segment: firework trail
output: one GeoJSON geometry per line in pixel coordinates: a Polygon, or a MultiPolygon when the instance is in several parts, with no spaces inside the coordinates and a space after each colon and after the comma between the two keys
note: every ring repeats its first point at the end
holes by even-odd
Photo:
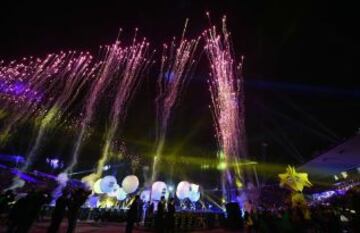
{"type": "Polygon", "coordinates": [[[241,172],[236,164],[240,158],[246,158],[247,154],[246,143],[244,117],[244,95],[242,87],[242,78],[241,74],[242,62],[238,65],[235,64],[233,51],[232,49],[230,35],[226,28],[226,18],[224,17],[222,23],[222,34],[218,34],[215,25],[203,33],[206,42],[205,49],[211,66],[211,70],[209,84],[212,100],[212,110],[215,124],[217,140],[225,161],[226,166],[225,173],[225,185],[227,190],[235,190],[239,185],[238,181],[241,180],[241,172]]]}
{"type": "Polygon", "coordinates": [[[9,65],[3,67],[0,76],[2,83],[1,89],[5,102],[1,105],[8,110],[12,115],[8,117],[0,131],[1,133],[0,139],[2,143],[6,142],[8,136],[14,125],[25,121],[36,114],[40,114],[53,99],[52,94],[57,87],[59,75],[58,74],[60,69],[64,64],[68,55],[67,53],[62,52],[58,54],[50,54],[43,60],[38,58],[36,59],[31,58],[29,59],[24,58],[22,62],[16,64],[16,61],[11,61],[9,65]]]}
{"type": "Polygon", "coordinates": [[[110,82],[113,74],[114,70],[116,70],[117,62],[116,62],[119,55],[119,46],[120,42],[116,41],[115,43],[109,46],[105,46],[105,52],[104,59],[100,63],[99,71],[96,75],[96,80],[94,80],[90,88],[85,104],[83,117],[80,123],[80,131],[77,137],[74,148],[71,161],[67,168],[65,169],[65,173],[67,173],[73,169],[77,163],[79,154],[84,136],[88,126],[92,120],[97,103],[99,98],[110,82]]]}
{"type": "Polygon", "coordinates": [[[10,131],[15,123],[36,111],[40,104],[41,97],[38,91],[34,89],[34,85],[30,82],[36,78],[36,76],[42,73],[38,71],[43,61],[23,58],[21,62],[12,61],[8,64],[4,64],[1,68],[0,75],[1,82],[0,87],[2,104],[0,105],[11,115],[6,120],[1,129],[1,143],[4,143],[7,139],[10,131]]]}
{"type": "MultiPolygon", "coordinates": [[[[118,119],[121,114],[125,113],[126,100],[133,96],[130,88],[136,86],[136,78],[142,70],[143,66],[148,63],[144,55],[147,53],[148,44],[145,40],[138,45],[134,39],[133,45],[129,47],[122,47],[118,40],[112,45],[104,47],[105,53],[95,80],[92,85],[86,101],[83,117],[80,123],[80,130],[74,148],[71,162],[64,172],[68,172],[72,170],[77,163],[79,154],[84,136],[88,126],[92,120],[95,110],[98,101],[103,92],[113,79],[117,79],[121,78],[119,86],[120,89],[114,103],[117,106],[113,108],[111,115],[111,129],[107,132],[106,137],[107,139],[103,151],[106,151],[105,160],[107,159],[110,144],[118,126],[118,119]]],[[[98,162],[102,163],[103,159],[98,162]]]]}
{"type": "Polygon", "coordinates": [[[156,181],[159,170],[159,166],[165,141],[168,123],[172,111],[183,89],[187,79],[190,75],[195,63],[194,57],[199,41],[199,39],[188,40],[184,39],[185,32],[188,20],[186,21],[182,37],[179,43],[176,42],[175,37],[169,46],[165,44],[163,46],[163,50],[161,60],[161,64],[160,73],[158,79],[158,94],[156,98],[157,127],[156,132],[156,145],[157,145],[154,157],[152,171],[152,181],[156,181]]]}
{"type": "Polygon", "coordinates": [[[122,50],[122,55],[118,61],[119,64],[116,76],[120,79],[118,83],[117,91],[110,115],[110,125],[105,135],[105,142],[101,157],[98,162],[96,172],[97,177],[102,176],[103,168],[110,156],[110,148],[113,141],[114,137],[118,130],[119,126],[126,117],[127,107],[132,97],[135,93],[139,83],[140,83],[140,78],[147,69],[151,63],[151,59],[148,58],[148,51],[149,43],[145,39],[140,43],[136,43],[136,36],[134,39],[133,45],[122,50]]]}
{"type": "Polygon", "coordinates": [[[31,166],[36,155],[43,137],[46,133],[46,129],[51,125],[49,124],[55,124],[57,120],[61,118],[63,113],[67,111],[68,108],[74,100],[78,95],[80,91],[88,79],[92,74],[94,70],[88,68],[92,61],[92,57],[88,53],[86,54],[81,53],[77,55],[73,53],[58,73],[60,81],[59,85],[60,84],[64,83],[60,89],[58,86],[60,93],[56,94],[54,98],[52,105],[48,107],[40,121],[39,129],[34,143],[27,157],[27,159],[23,167],[22,166],[22,171],[25,171],[31,166]]]}
{"type": "MultiPolygon", "coordinates": [[[[88,66],[89,55],[84,56],[81,52],[80,57],[76,58],[76,53],[71,51],[66,53],[62,52],[58,54],[50,54],[44,59],[36,58],[24,59],[20,62],[13,61],[9,64],[1,67],[0,75],[1,85],[0,89],[3,98],[2,106],[11,112],[1,131],[1,142],[4,143],[8,134],[12,129],[14,125],[25,121],[31,117],[37,115],[40,120],[40,125],[39,130],[34,143],[27,157],[26,163],[22,166],[21,170],[25,171],[30,167],[36,155],[37,150],[43,137],[46,128],[58,114],[60,109],[69,98],[72,93],[69,83],[76,79],[78,75],[84,71],[84,67],[88,66]],[[63,81],[66,81],[63,92],[59,92],[61,88],[63,81]]],[[[16,187],[21,183],[16,176],[13,182],[13,186],[16,187]]]]}

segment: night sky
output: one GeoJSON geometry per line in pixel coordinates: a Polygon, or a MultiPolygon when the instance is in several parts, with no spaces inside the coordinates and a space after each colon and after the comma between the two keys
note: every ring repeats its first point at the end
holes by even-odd
{"type": "MultiPolygon", "coordinates": [[[[162,43],[170,40],[174,36],[180,36],[186,17],[190,19],[187,36],[196,37],[210,25],[204,12],[210,11],[213,24],[219,24],[224,13],[228,18],[228,28],[232,33],[236,57],[245,56],[246,118],[248,141],[252,159],[270,161],[274,163],[290,163],[298,165],[310,159],[317,153],[344,139],[353,136],[360,126],[360,74],[358,66],[360,50],[360,43],[357,34],[359,15],[356,7],[340,1],[333,3],[313,3],[318,1],[297,0],[261,1],[257,0],[239,1],[197,1],[191,0],[169,1],[121,1],[99,1],[92,3],[75,4],[71,1],[49,1],[40,4],[33,1],[2,3],[0,10],[0,59],[9,60],[31,55],[42,56],[48,53],[71,49],[78,50],[88,50],[96,53],[99,45],[112,43],[116,38],[120,27],[125,31],[121,40],[130,41],[135,27],[139,27],[140,36],[145,36],[150,40],[152,48],[160,49],[162,43]],[[267,156],[262,155],[262,146],[265,142],[267,146],[267,156]]],[[[208,70],[206,56],[202,55],[193,79],[192,79],[173,115],[169,131],[167,151],[183,156],[206,157],[214,157],[216,152],[216,144],[210,111],[209,112],[210,96],[206,83],[208,70]]],[[[124,127],[124,139],[134,152],[149,155],[153,149],[155,113],[154,105],[156,69],[151,76],[144,81],[129,110],[128,118],[124,127]]]]}

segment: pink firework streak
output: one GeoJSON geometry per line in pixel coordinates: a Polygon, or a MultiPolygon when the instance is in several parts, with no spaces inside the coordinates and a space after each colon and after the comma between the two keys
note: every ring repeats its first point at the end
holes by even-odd
{"type": "Polygon", "coordinates": [[[184,32],[179,44],[176,43],[175,39],[172,41],[170,46],[163,44],[163,51],[161,59],[161,68],[158,80],[158,95],[156,99],[157,126],[156,133],[156,142],[157,146],[154,158],[152,172],[152,181],[156,180],[159,170],[159,165],[161,158],[165,141],[168,123],[172,111],[183,89],[187,79],[190,75],[193,69],[195,62],[194,58],[195,52],[199,42],[199,39],[188,40],[184,39],[184,34],[186,29],[187,21],[186,22],[184,32]]]}
{"type": "Polygon", "coordinates": [[[81,90],[88,79],[92,74],[93,70],[88,68],[91,63],[92,57],[88,53],[86,54],[81,53],[78,55],[74,53],[65,65],[59,72],[59,77],[60,81],[57,88],[59,89],[56,93],[53,99],[55,100],[47,107],[42,117],[37,135],[34,143],[26,159],[26,162],[22,168],[23,171],[28,169],[31,165],[37,154],[37,152],[48,127],[52,124],[56,123],[68,109],[78,95],[81,90]]]}
{"type": "Polygon", "coordinates": [[[113,74],[117,68],[117,62],[119,55],[121,58],[120,42],[116,41],[113,45],[105,47],[105,53],[104,58],[101,63],[97,76],[92,85],[87,98],[85,105],[83,117],[80,123],[80,131],[77,137],[74,148],[71,161],[65,171],[67,173],[73,170],[73,169],[77,163],[79,154],[85,133],[93,117],[96,105],[102,93],[110,82],[113,74]]]}
{"type": "Polygon", "coordinates": [[[1,130],[1,142],[4,142],[8,134],[12,129],[14,125],[20,122],[24,122],[32,116],[37,115],[42,115],[46,112],[48,108],[52,106],[54,99],[54,93],[58,92],[58,85],[61,85],[61,81],[66,68],[71,62],[74,52],[61,52],[58,54],[50,54],[44,59],[30,57],[29,59],[25,58],[19,62],[13,61],[1,68],[0,75],[0,79],[2,82],[1,92],[3,101],[2,106],[12,115],[8,117],[4,126],[1,130]]]}
{"type": "Polygon", "coordinates": [[[240,158],[246,158],[247,154],[246,143],[244,117],[244,95],[242,85],[243,79],[241,75],[242,62],[238,65],[235,64],[234,57],[231,45],[230,34],[226,28],[226,18],[224,17],[222,23],[222,34],[218,34],[215,26],[204,32],[203,35],[206,41],[205,49],[211,66],[211,71],[209,83],[209,87],[212,99],[212,107],[216,130],[216,134],[220,149],[223,152],[225,161],[227,166],[225,171],[226,181],[225,185],[228,190],[232,190],[236,189],[236,180],[241,179],[241,172],[236,165],[240,158]]]}
{"type": "Polygon", "coordinates": [[[105,144],[103,147],[102,155],[98,162],[96,174],[99,178],[101,175],[105,164],[108,160],[110,156],[110,147],[122,121],[125,119],[128,105],[132,97],[135,93],[140,82],[140,79],[151,63],[151,60],[148,56],[148,51],[149,43],[145,39],[140,43],[136,43],[136,36],[134,39],[133,45],[124,49],[123,54],[118,61],[119,63],[117,74],[118,78],[120,79],[118,83],[117,91],[110,115],[110,125],[105,135],[105,144]]]}
{"type": "MultiPolygon", "coordinates": [[[[105,54],[103,58],[95,80],[92,85],[86,101],[83,117],[80,124],[80,131],[77,138],[73,152],[72,159],[69,165],[64,172],[71,172],[77,163],[83,139],[88,126],[92,120],[96,109],[97,104],[106,87],[110,84],[113,79],[118,79],[122,77],[134,76],[132,75],[137,72],[133,70],[135,66],[134,61],[136,64],[143,59],[146,53],[148,45],[145,41],[142,43],[138,44],[134,42],[133,46],[127,47],[123,47],[120,45],[120,41],[116,41],[115,43],[109,46],[105,46],[105,54]],[[124,74],[125,68],[132,74],[124,74]]],[[[123,104],[124,98],[117,96],[118,102],[114,103],[117,107],[113,108],[112,120],[120,115],[119,109],[121,104],[123,104]]],[[[121,89],[122,95],[129,96],[132,90],[121,89]]],[[[128,85],[128,89],[130,87],[126,81],[119,81],[124,83],[122,85],[128,85]]],[[[114,135],[116,130],[109,135],[114,135]]],[[[118,123],[114,123],[116,129],[118,123]]],[[[122,88],[126,88],[126,86],[122,86],[122,88]]],[[[126,78],[122,80],[127,80],[126,78]]],[[[109,150],[105,148],[104,150],[109,150]]]]}

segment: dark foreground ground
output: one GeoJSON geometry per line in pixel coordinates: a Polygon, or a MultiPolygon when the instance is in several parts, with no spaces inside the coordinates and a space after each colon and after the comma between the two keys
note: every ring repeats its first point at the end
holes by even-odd
{"type": "MultiPolygon", "coordinates": [[[[79,222],[75,231],[75,233],[121,233],[125,232],[125,224],[123,223],[89,223],[79,222]]],[[[31,230],[30,233],[46,233],[49,222],[39,222],[34,225],[31,230]]],[[[207,232],[214,233],[222,233],[229,232],[222,229],[214,229],[215,230],[192,231],[195,233],[203,233],[207,232]]],[[[145,230],[140,227],[136,227],[133,232],[136,233],[140,233],[144,232],[150,233],[150,231],[145,230]]],[[[59,233],[65,233],[67,225],[66,221],[64,221],[61,226],[59,233]]],[[[4,225],[0,225],[1,229],[1,233],[5,233],[4,225]]]]}

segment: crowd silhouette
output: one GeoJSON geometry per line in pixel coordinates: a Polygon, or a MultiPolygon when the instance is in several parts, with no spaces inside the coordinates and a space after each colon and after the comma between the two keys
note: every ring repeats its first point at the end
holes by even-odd
{"type": "MultiPolygon", "coordinates": [[[[30,232],[31,227],[37,219],[39,219],[43,206],[50,203],[52,199],[50,190],[38,190],[30,189],[26,195],[26,196],[19,198],[14,204],[10,204],[14,201],[15,196],[12,191],[6,191],[0,199],[1,213],[8,212],[6,223],[7,227],[6,233],[25,233],[30,232]]],[[[74,231],[81,206],[84,204],[91,192],[83,188],[73,188],[65,187],[62,192],[62,195],[56,200],[56,204],[51,217],[51,222],[47,232],[50,233],[54,233],[58,232],[60,225],[67,213],[68,223],[67,233],[72,233],[74,231]]]]}
{"type": "MultiPolygon", "coordinates": [[[[190,231],[194,229],[214,229],[216,222],[220,222],[219,226],[231,228],[236,225],[238,232],[257,233],[277,232],[282,233],[331,233],[346,232],[351,233],[360,232],[360,191],[357,186],[342,195],[336,195],[324,201],[305,205],[292,205],[285,201],[282,206],[259,205],[246,208],[243,213],[232,220],[237,222],[227,222],[229,218],[215,219],[214,214],[205,215],[204,213],[191,211],[181,211],[174,198],[166,200],[164,196],[157,202],[149,202],[143,203],[138,195],[133,196],[127,211],[123,213],[124,217],[116,216],[111,219],[103,219],[106,221],[126,221],[125,233],[132,233],[135,226],[139,226],[143,229],[163,233],[168,233],[190,231]]],[[[48,207],[52,199],[51,190],[44,188],[35,189],[30,188],[25,195],[19,195],[10,190],[2,192],[0,196],[0,207],[1,225],[6,225],[6,233],[25,233],[30,232],[33,225],[44,213],[44,207],[48,207]]],[[[55,205],[47,216],[51,218],[46,233],[59,233],[61,224],[67,217],[67,233],[74,233],[78,219],[85,220],[81,216],[86,208],[82,208],[91,193],[87,188],[66,186],[56,200],[55,205]]],[[[90,216],[89,211],[84,216],[90,216]]]]}

